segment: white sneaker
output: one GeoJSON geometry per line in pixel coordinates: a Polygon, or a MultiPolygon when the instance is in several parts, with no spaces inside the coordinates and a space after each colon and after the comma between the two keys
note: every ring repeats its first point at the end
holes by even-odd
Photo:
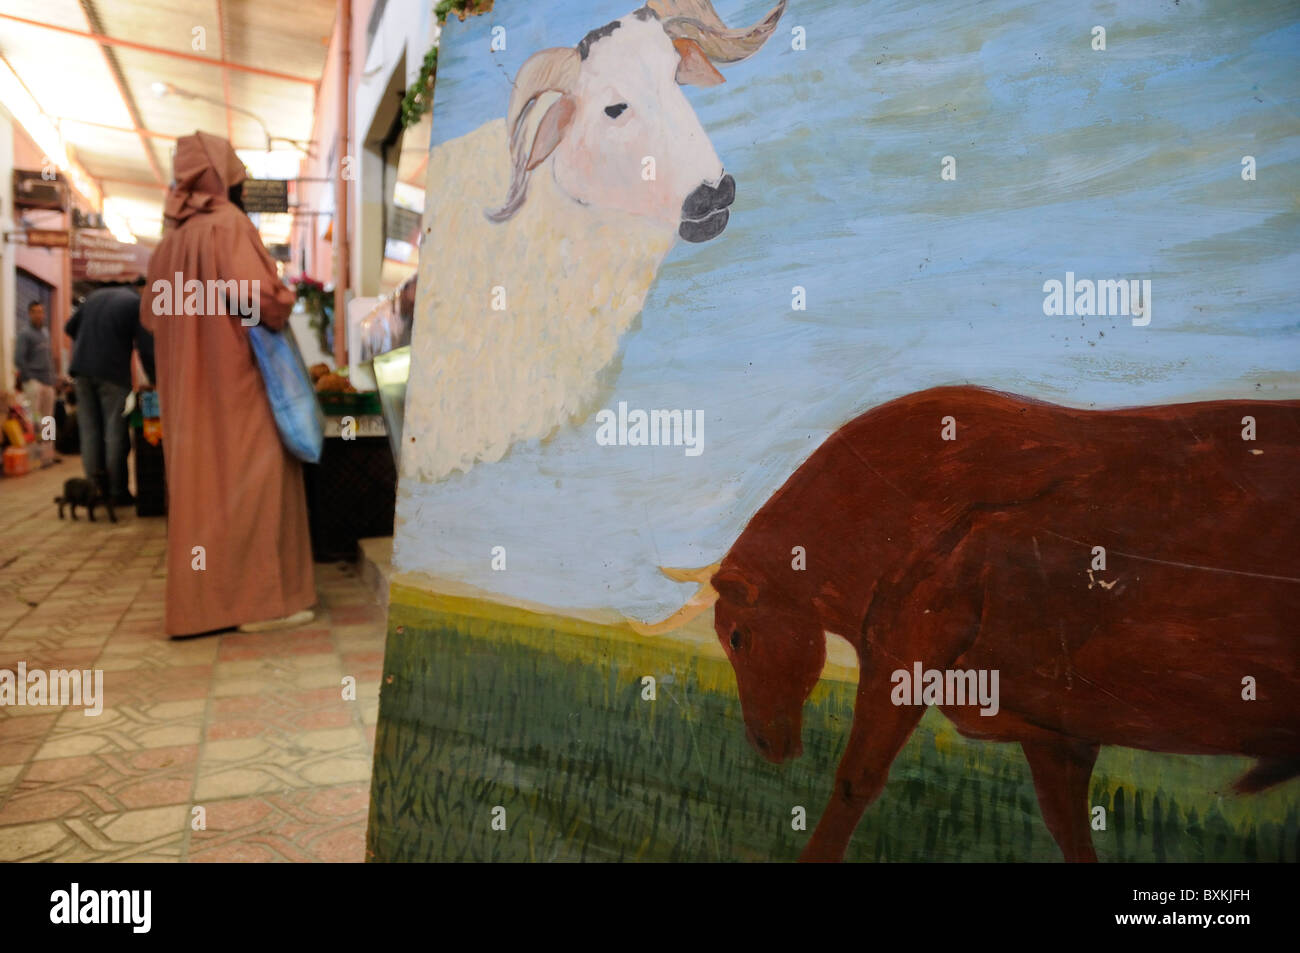
{"type": "Polygon", "coordinates": [[[246,633],[254,633],[295,628],[310,622],[315,618],[313,610],[305,609],[284,617],[241,624],[237,627],[239,632],[246,633]]]}

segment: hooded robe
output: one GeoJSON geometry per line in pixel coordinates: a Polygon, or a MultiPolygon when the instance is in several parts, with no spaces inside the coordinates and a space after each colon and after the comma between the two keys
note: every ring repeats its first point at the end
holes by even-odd
{"type": "Polygon", "coordinates": [[[296,295],[279,280],[274,263],[249,218],[228,199],[228,189],[246,179],[245,169],[226,140],[202,132],[177,140],[174,181],[165,201],[166,233],[151,258],[141,304],[141,321],[154,334],[167,486],[169,495],[165,624],[167,635],[186,635],[281,617],[309,607],[316,601],[305,492],[300,463],[283,448],[249,339],[238,315],[227,314],[224,305],[208,313],[208,282],[236,280],[258,288],[259,322],[274,331],[284,327],[296,295]],[[174,290],[178,272],[185,284],[196,278],[204,284],[200,314],[170,313],[186,301],[185,288],[174,290]]]}

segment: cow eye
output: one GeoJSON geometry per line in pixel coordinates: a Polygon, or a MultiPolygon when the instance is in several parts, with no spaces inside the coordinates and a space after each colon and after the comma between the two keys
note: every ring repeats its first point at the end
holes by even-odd
{"type": "Polygon", "coordinates": [[[614,119],[618,118],[623,111],[627,109],[628,103],[618,103],[604,108],[604,112],[611,118],[614,119]]]}
{"type": "Polygon", "coordinates": [[[737,628],[733,628],[729,639],[731,648],[734,650],[738,650],[741,643],[741,631],[737,628]]]}

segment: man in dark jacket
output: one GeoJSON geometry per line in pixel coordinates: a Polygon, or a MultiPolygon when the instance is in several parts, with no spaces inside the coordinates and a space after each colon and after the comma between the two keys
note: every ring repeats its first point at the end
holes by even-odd
{"type": "Polygon", "coordinates": [[[111,494],[116,504],[126,505],[133,501],[128,486],[127,458],[129,450],[128,429],[123,414],[126,400],[132,388],[131,358],[133,349],[138,350],[146,374],[154,380],[153,338],[139,320],[140,295],[130,286],[109,286],[92,291],[65,326],[65,333],[75,341],[69,370],[75,381],[82,462],[87,477],[93,480],[101,469],[107,471],[111,494]]]}

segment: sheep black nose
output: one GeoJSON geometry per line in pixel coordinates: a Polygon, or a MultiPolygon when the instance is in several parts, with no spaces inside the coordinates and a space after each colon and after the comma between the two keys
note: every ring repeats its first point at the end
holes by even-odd
{"type": "Polygon", "coordinates": [[[711,186],[703,182],[687,196],[682,207],[682,219],[687,220],[698,220],[732,204],[735,197],[735,180],[730,174],[724,174],[717,186],[711,186]]]}
{"type": "Polygon", "coordinates": [[[679,234],[684,239],[691,242],[703,242],[714,238],[724,230],[729,219],[727,208],[734,201],[735,185],[733,177],[725,173],[716,187],[703,182],[687,196],[683,203],[679,234]]]}

